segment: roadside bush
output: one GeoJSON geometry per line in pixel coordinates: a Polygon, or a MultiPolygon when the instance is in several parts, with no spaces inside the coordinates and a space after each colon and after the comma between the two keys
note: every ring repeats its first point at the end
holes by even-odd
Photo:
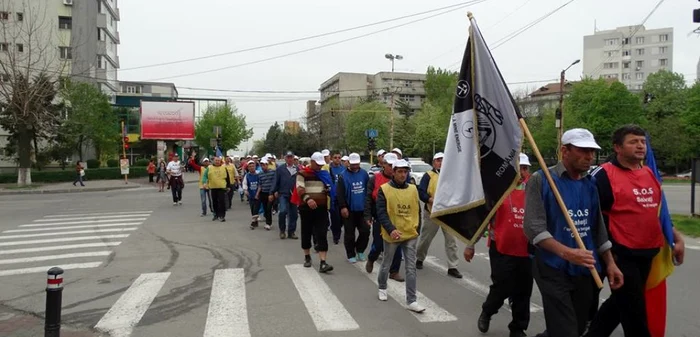
{"type": "Polygon", "coordinates": [[[95,159],[89,159],[86,161],[88,169],[95,169],[100,167],[101,166],[101,162],[99,160],[95,159]]]}
{"type": "MultiPolygon", "coordinates": [[[[75,178],[76,173],[74,170],[48,171],[38,171],[32,170],[31,174],[32,182],[37,183],[47,183],[72,182],[75,178]]],[[[119,168],[111,168],[101,168],[87,169],[84,177],[86,181],[95,180],[100,180],[123,179],[119,168]]],[[[17,183],[17,173],[13,174],[0,174],[0,183],[7,184],[17,183]]],[[[129,178],[133,178],[148,177],[146,170],[134,169],[130,170],[129,178]]]]}
{"type": "Polygon", "coordinates": [[[139,159],[135,162],[134,166],[140,167],[144,167],[148,166],[149,162],[149,159],[139,159]]]}
{"type": "Polygon", "coordinates": [[[110,159],[108,160],[107,161],[107,167],[112,168],[119,167],[119,160],[115,159],[110,159]]]}

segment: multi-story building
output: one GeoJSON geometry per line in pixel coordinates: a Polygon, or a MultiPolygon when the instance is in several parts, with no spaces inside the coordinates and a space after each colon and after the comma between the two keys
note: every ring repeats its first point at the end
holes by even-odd
{"type": "MultiPolygon", "coordinates": [[[[319,89],[320,93],[320,110],[317,115],[320,138],[322,145],[337,148],[344,148],[342,143],[345,126],[345,117],[356,103],[372,98],[381,101],[388,107],[392,105],[392,95],[396,114],[400,113],[400,109],[409,109],[414,113],[420,109],[425,99],[425,90],[424,86],[426,78],[425,74],[397,72],[380,72],[375,74],[353,73],[346,73],[340,72],[322,83],[319,89]]],[[[307,103],[307,120],[310,109],[307,103]]]]}
{"type": "Polygon", "coordinates": [[[647,29],[642,25],[619,27],[613,30],[597,31],[592,35],[584,36],[583,75],[597,78],[601,77],[611,79],[616,79],[626,85],[629,90],[637,91],[641,90],[648,75],[662,69],[672,71],[673,53],[673,28],[647,29]]]}

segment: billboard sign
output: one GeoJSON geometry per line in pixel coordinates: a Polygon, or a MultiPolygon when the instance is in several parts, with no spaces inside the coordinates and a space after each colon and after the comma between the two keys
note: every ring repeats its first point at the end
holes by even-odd
{"type": "Polygon", "coordinates": [[[141,118],[141,139],[170,140],[193,140],[195,133],[195,121],[194,102],[171,102],[141,101],[141,106],[140,110],[141,118]]]}

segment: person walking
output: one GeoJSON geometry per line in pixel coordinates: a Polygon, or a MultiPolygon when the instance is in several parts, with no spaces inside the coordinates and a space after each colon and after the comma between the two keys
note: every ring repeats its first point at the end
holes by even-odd
{"type": "Polygon", "coordinates": [[[276,171],[270,167],[270,161],[274,159],[270,158],[264,158],[261,160],[261,164],[263,172],[259,174],[260,186],[258,200],[262,203],[264,211],[265,223],[266,223],[264,227],[267,231],[271,229],[272,219],[272,211],[274,199],[274,196],[271,192],[275,179],[276,171]]]}
{"type": "Polygon", "coordinates": [[[271,191],[275,198],[279,200],[279,213],[278,220],[280,233],[279,235],[280,239],[290,238],[291,239],[298,239],[295,233],[297,224],[298,212],[297,205],[291,202],[290,203],[292,192],[296,188],[295,185],[298,167],[294,165],[294,154],[291,152],[287,152],[285,158],[285,164],[278,167],[276,171],[274,186],[271,191]]]}
{"type": "Polygon", "coordinates": [[[424,307],[417,302],[416,292],[417,284],[416,261],[416,250],[418,239],[418,228],[421,214],[418,191],[415,185],[408,183],[409,166],[406,160],[396,160],[392,166],[394,171],[392,180],[379,188],[377,199],[377,221],[381,226],[381,234],[384,245],[384,256],[378,276],[378,296],[380,301],[387,301],[388,297],[387,290],[387,283],[394,254],[400,246],[403,251],[406,280],[406,297],[407,309],[419,313],[425,311],[424,307]]]}
{"type": "Polygon", "coordinates": [[[160,163],[158,169],[157,168],[158,177],[156,180],[159,185],[159,192],[164,192],[167,179],[167,165],[164,161],[160,161],[160,163]]]}
{"type": "MultiPolygon", "coordinates": [[[[478,329],[483,333],[488,332],[491,318],[502,307],[505,300],[509,300],[512,313],[512,319],[508,327],[510,331],[509,337],[524,337],[530,321],[530,300],[533,286],[532,265],[528,247],[528,241],[523,232],[523,217],[525,210],[525,188],[529,175],[530,162],[526,154],[521,153],[519,157],[520,171],[520,180],[518,184],[496,211],[495,218],[490,227],[488,244],[492,283],[485,301],[482,305],[482,312],[478,321],[478,329]]],[[[474,247],[467,249],[465,255],[469,256],[469,263],[474,254],[474,247]]]]}
{"type": "MultiPolygon", "coordinates": [[[[372,226],[372,243],[365,267],[366,273],[372,273],[374,267],[374,263],[384,251],[384,246],[381,234],[381,226],[377,219],[377,197],[381,186],[392,180],[394,171],[392,166],[398,159],[396,155],[392,153],[386,153],[383,158],[383,166],[382,171],[371,175],[367,185],[367,195],[365,199],[364,218],[368,226],[372,226]]],[[[393,255],[393,259],[390,269],[389,278],[399,282],[404,282],[404,278],[402,278],[399,272],[401,264],[402,254],[400,246],[393,255]]]]}
{"type": "MultiPolygon", "coordinates": [[[[337,204],[337,200],[333,199],[332,198],[329,212],[330,216],[331,225],[330,227],[332,234],[334,244],[338,244],[340,240],[342,233],[343,222],[341,219],[340,210],[337,204]]],[[[346,169],[341,163],[341,155],[339,151],[334,151],[331,161],[326,167],[331,176],[333,185],[337,187],[338,179],[346,169]]]]}
{"type": "Polygon", "coordinates": [[[226,194],[227,190],[230,190],[232,183],[232,178],[230,177],[221,157],[215,157],[213,166],[207,167],[203,179],[203,185],[205,189],[209,189],[212,197],[212,202],[214,211],[214,215],[212,221],[218,220],[225,223],[226,209],[226,194]]]}
{"type": "Polygon", "coordinates": [[[147,167],[147,171],[149,178],[149,183],[154,183],[154,178],[156,171],[156,166],[153,159],[150,159],[147,167]]]}
{"type": "Polygon", "coordinates": [[[583,129],[572,129],[565,132],[561,139],[562,145],[560,149],[562,158],[554,167],[548,168],[552,178],[572,219],[576,225],[585,249],[579,248],[572,234],[551,187],[541,170],[534,173],[526,185],[525,210],[523,226],[526,237],[536,247],[534,260],[533,275],[542,296],[547,333],[551,336],[562,337],[579,337],[584,333],[589,316],[589,310],[597,290],[591,274],[592,269],[602,272],[600,260],[604,261],[611,290],[618,289],[623,285],[623,276],[616,264],[610,249],[612,245],[608,238],[601,212],[597,188],[587,173],[599,147],[590,131],[583,129]]]}
{"type": "Polygon", "coordinates": [[[198,183],[199,189],[200,191],[201,209],[202,210],[201,217],[207,216],[207,207],[213,215],[214,213],[212,200],[210,190],[204,187],[203,181],[205,174],[206,170],[210,163],[209,159],[205,157],[202,161],[201,166],[196,163],[194,154],[192,155],[189,161],[189,165],[197,172],[199,172],[200,177],[198,183]]]}
{"type": "MultiPolygon", "coordinates": [[[[318,252],[320,261],[319,270],[322,273],[327,273],[333,270],[333,266],[327,263],[327,258],[328,246],[327,235],[329,218],[328,217],[328,206],[329,198],[335,197],[335,188],[332,184],[332,179],[328,171],[322,170],[322,167],[325,163],[322,153],[316,152],[311,155],[310,166],[298,172],[296,176],[296,195],[294,199],[299,202],[299,211],[301,218],[301,247],[304,253],[304,267],[310,268],[312,264],[310,253],[313,236],[315,243],[315,247],[318,252]]],[[[286,158],[293,159],[293,155],[286,158]]]]}
{"type": "Polygon", "coordinates": [[[255,168],[255,163],[251,161],[248,166],[248,172],[244,176],[242,184],[244,193],[247,196],[250,207],[252,219],[251,221],[250,228],[254,229],[258,227],[259,213],[259,209],[261,201],[261,195],[260,191],[259,184],[260,177],[255,168]]]}
{"type": "Polygon", "coordinates": [[[83,182],[83,178],[85,174],[84,168],[83,167],[80,162],[77,162],[76,165],[75,169],[76,177],[73,183],[74,186],[78,186],[76,184],[79,182],[81,186],[85,186],[83,182]]]}
{"type": "MultiPolygon", "coordinates": [[[[432,207],[433,199],[436,193],[438,179],[444,154],[440,152],[433,155],[433,169],[425,174],[421,180],[418,189],[421,201],[425,203],[425,211],[423,214],[423,224],[421,228],[417,251],[417,260],[416,265],[417,269],[423,269],[423,262],[426,258],[431,243],[440,228],[440,226],[431,219],[430,214],[432,207]]],[[[450,276],[456,278],[462,278],[463,276],[457,268],[459,261],[455,237],[451,234],[442,229],[443,236],[448,268],[447,273],[450,276]]]]}
{"type": "Polygon", "coordinates": [[[182,175],[182,164],[177,153],[174,153],[172,161],[168,162],[167,168],[167,172],[169,176],[169,188],[171,189],[173,200],[173,205],[182,205],[182,191],[184,187],[184,183],[182,175]]]}
{"type": "Polygon", "coordinates": [[[232,185],[230,189],[226,193],[226,205],[228,210],[230,210],[232,206],[232,201],[235,190],[233,187],[239,180],[238,170],[233,162],[233,157],[226,157],[225,162],[225,167],[228,173],[229,177],[231,177],[232,185]]]}
{"type": "Polygon", "coordinates": [[[348,260],[351,264],[359,261],[366,261],[365,251],[369,241],[370,227],[364,220],[364,204],[367,191],[367,186],[369,179],[369,174],[364,170],[360,166],[361,159],[359,154],[355,153],[351,153],[348,157],[348,168],[338,177],[336,198],[340,214],[344,222],[344,243],[348,260]],[[356,230],[358,233],[357,240],[355,236],[356,230]]]}

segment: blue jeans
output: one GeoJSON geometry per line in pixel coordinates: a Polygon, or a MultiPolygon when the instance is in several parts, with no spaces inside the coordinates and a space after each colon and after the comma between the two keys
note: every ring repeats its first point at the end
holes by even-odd
{"type": "Polygon", "coordinates": [[[411,304],[417,300],[416,291],[417,278],[416,271],[416,249],[418,238],[414,238],[406,241],[394,243],[390,243],[382,240],[384,247],[384,260],[382,261],[381,268],[378,274],[378,289],[387,289],[387,283],[391,268],[390,265],[389,260],[394,258],[395,253],[403,249],[405,256],[405,275],[406,303],[411,304]]]}
{"type": "Polygon", "coordinates": [[[207,214],[207,200],[209,204],[209,209],[213,214],[213,211],[211,207],[212,205],[211,199],[211,195],[207,189],[200,189],[200,194],[201,204],[202,214],[205,215],[207,214]]]}
{"type": "MultiPolygon", "coordinates": [[[[375,221],[372,227],[372,236],[373,238],[372,243],[368,257],[368,260],[373,262],[377,260],[379,256],[384,250],[384,241],[381,235],[381,228],[380,224],[375,221]]],[[[394,273],[399,272],[401,264],[402,254],[402,248],[398,247],[393,255],[393,259],[390,268],[390,273],[394,273]]],[[[386,260],[386,253],[385,258],[386,260]]]]}
{"type": "Polygon", "coordinates": [[[279,194],[279,213],[278,218],[279,224],[279,228],[282,233],[286,232],[289,234],[294,234],[296,230],[297,225],[298,211],[297,205],[290,202],[291,196],[279,194]],[[287,214],[289,219],[288,224],[288,228],[286,224],[287,214]]]}

